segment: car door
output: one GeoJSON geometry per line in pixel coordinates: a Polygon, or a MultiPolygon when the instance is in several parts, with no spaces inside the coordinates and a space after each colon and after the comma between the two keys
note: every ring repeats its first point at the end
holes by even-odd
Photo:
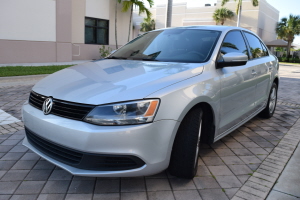
{"type": "MultiPolygon", "coordinates": [[[[255,89],[254,68],[250,62],[245,65],[241,66],[228,67],[224,67],[219,70],[221,82],[220,101],[220,118],[218,132],[219,137],[226,134],[250,115],[253,110],[255,103],[255,89]]],[[[244,54],[249,55],[249,51],[246,45],[244,38],[240,30],[236,30],[234,31],[230,31],[225,37],[222,44],[220,52],[219,59],[221,59],[222,55],[233,52],[239,52],[244,54]]]]}
{"type": "Polygon", "coordinates": [[[248,42],[250,50],[251,59],[248,61],[253,67],[254,65],[255,75],[255,109],[253,110],[258,110],[264,107],[268,100],[271,77],[271,72],[273,68],[272,63],[272,58],[270,57],[266,48],[258,38],[254,34],[244,31],[245,37],[248,42]]]}

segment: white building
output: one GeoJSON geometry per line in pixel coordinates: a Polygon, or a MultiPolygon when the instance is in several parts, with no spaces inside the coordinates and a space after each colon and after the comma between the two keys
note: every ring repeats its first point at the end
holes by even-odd
{"type": "MultiPolygon", "coordinates": [[[[115,1],[109,0],[0,0],[0,64],[5,63],[22,63],[67,61],[78,60],[96,59],[100,58],[99,49],[102,45],[107,45],[115,49],[115,1]]],[[[127,42],[129,18],[129,12],[125,13],[121,12],[121,3],[118,8],[118,46],[123,45],[127,42]]]]}
{"type": "MultiPolygon", "coordinates": [[[[240,26],[248,29],[254,32],[262,38],[266,42],[271,41],[276,39],[276,35],[275,30],[276,24],[279,20],[279,11],[272,6],[265,0],[259,0],[259,6],[255,7],[252,5],[252,1],[248,0],[243,0],[241,17],[240,26]]],[[[205,7],[205,2],[202,7],[188,7],[187,2],[181,2],[173,3],[172,12],[172,27],[184,26],[197,25],[214,25],[217,23],[212,19],[213,14],[216,9],[221,8],[221,4],[222,0],[216,0],[217,4],[209,2],[205,7]]],[[[151,10],[156,23],[156,29],[165,28],[166,24],[166,18],[167,4],[160,4],[151,10]]],[[[135,26],[135,35],[139,34],[140,23],[143,21],[144,16],[138,16],[136,11],[133,19],[135,26]]],[[[236,9],[237,1],[231,0],[223,6],[231,10],[235,13],[236,9]]],[[[226,21],[224,25],[231,26],[236,26],[237,20],[237,15],[232,19],[226,21]]]]}

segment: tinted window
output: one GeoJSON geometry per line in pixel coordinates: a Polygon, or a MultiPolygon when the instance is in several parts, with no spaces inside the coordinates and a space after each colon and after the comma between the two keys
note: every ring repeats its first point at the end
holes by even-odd
{"type": "Polygon", "coordinates": [[[221,49],[221,53],[222,55],[233,52],[238,52],[243,53],[247,55],[248,55],[248,53],[246,45],[243,37],[240,31],[230,31],[226,36],[223,42],[221,49]]]}
{"type": "Polygon", "coordinates": [[[192,29],[169,29],[169,30],[149,32],[133,40],[107,58],[116,59],[145,60],[149,60],[177,62],[204,62],[209,59],[209,58],[217,40],[218,40],[220,33],[219,31],[200,30],[192,29]]]}
{"type": "Polygon", "coordinates": [[[263,56],[268,56],[268,54],[269,56],[268,51],[265,46],[261,43],[261,44],[263,51],[263,56]]]}
{"type": "Polygon", "coordinates": [[[257,37],[252,34],[245,32],[244,32],[247,39],[250,47],[250,51],[252,55],[253,58],[257,58],[262,57],[264,56],[264,52],[262,48],[261,42],[260,41],[257,37]]]}

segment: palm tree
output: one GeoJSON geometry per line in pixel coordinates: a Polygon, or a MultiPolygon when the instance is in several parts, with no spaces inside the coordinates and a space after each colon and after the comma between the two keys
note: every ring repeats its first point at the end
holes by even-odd
{"type": "Polygon", "coordinates": [[[144,18],[144,20],[142,24],[141,22],[141,27],[140,31],[147,32],[153,30],[155,30],[155,20],[150,18],[144,18]]]}
{"type": "MultiPolygon", "coordinates": [[[[237,27],[241,26],[240,25],[240,20],[242,8],[242,0],[235,0],[233,1],[238,1],[236,11],[237,16],[238,14],[237,27]]],[[[256,7],[257,5],[258,7],[258,0],[250,0],[252,1],[252,5],[256,7]]],[[[228,2],[231,0],[222,0],[222,4],[221,5],[223,6],[228,2]]]]}
{"type": "MultiPolygon", "coordinates": [[[[128,42],[130,38],[130,31],[132,27],[131,25],[133,9],[133,6],[138,7],[139,11],[139,16],[142,13],[146,13],[146,17],[149,18],[151,18],[151,14],[152,15],[149,9],[148,8],[147,9],[143,0],[124,0],[123,2],[123,6],[122,11],[124,12],[128,12],[126,11],[130,10],[130,20],[129,25],[128,42]]],[[[146,0],[149,4],[151,8],[154,4],[154,1],[152,0],[146,0]]]]}
{"type": "Polygon", "coordinates": [[[253,49],[252,47],[250,47],[250,51],[253,57],[253,58],[257,58],[261,56],[262,52],[260,48],[257,48],[253,49]]]}
{"type": "Polygon", "coordinates": [[[216,22],[216,24],[218,23],[222,23],[220,24],[223,25],[225,23],[226,19],[231,19],[234,15],[234,13],[230,10],[226,8],[222,7],[222,8],[215,10],[214,15],[213,13],[213,18],[216,22]]]}
{"type": "Polygon", "coordinates": [[[289,60],[291,45],[294,40],[295,36],[296,35],[300,35],[300,15],[294,15],[290,14],[289,18],[283,17],[280,22],[277,23],[276,28],[275,30],[278,35],[279,38],[284,40],[287,41],[288,45],[287,46],[287,59],[289,60]]]}
{"type": "Polygon", "coordinates": [[[117,12],[118,8],[117,10],[118,3],[121,3],[121,0],[116,0],[115,11],[115,35],[116,49],[118,49],[117,38],[117,12]]]}
{"type": "Polygon", "coordinates": [[[173,0],[168,0],[167,11],[166,28],[167,27],[171,27],[172,17],[172,12],[173,0]]]}

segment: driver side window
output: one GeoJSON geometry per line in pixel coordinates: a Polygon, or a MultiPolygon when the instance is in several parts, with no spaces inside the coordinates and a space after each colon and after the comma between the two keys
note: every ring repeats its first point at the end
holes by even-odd
{"type": "Polygon", "coordinates": [[[226,35],[224,40],[220,51],[221,55],[224,55],[228,53],[235,52],[243,53],[247,55],[249,57],[247,48],[243,37],[240,31],[231,31],[226,35]]]}

